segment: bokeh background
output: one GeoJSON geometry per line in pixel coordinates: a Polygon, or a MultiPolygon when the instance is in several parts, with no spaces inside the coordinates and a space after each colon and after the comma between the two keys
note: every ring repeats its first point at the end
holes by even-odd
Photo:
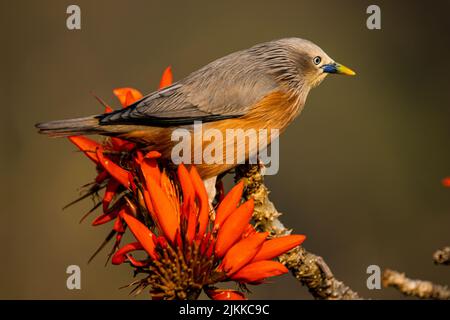
{"type": "MultiPolygon", "coordinates": [[[[147,93],[156,89],[162,69],[171,64],[177,80],[216,58],[260,42],[290,36],[304,37],[317,43],[332,57],[357,71],[357,77],[330,77],[310,94],[305,110],[281,138],[281,168],[278,175],[267,178],[273,200],[284,215],[281,220],[297,232],[307,234],[306,248],[324,257],[337,277],[367,298],[403,299],[394,289],[368,290],[366,268],[372,264],[404,271],[410,276],[450,285],[450,271],[443,267],[433,266],[431,253],[450,242],[450,189],[442,188],[441,179],[450,173],[450,120],[449,59],[450,5],[449,1],[275,1],[264,3],[260,1],[21,1],[1,1],[0,9],[1,55],[1,215],[0,240],[2,255],[0,267],[0,299],[128,299],[128,289],[118,289],[133,280],[129,266],[104,266],[106,251],[88,265],[86,261],[107,234],[109,226],[93,228],[89,223],[78,224],[78,220],[92,206],[89,200],[64,211],[60,209],[78,195],[77,188],[92,180],[94,168],[66,139],[50,139],[35,133],[34,122],[87,115],[103,110],[91,95],[91,91],[118,107],[111,91],[114,87],[133,86],[147,93]],[[69,4],[79,4],[82,15],[82,30],[69,32],[66,27],[66,9],[69,4]],[[375,2],[382,9],[382,30],[372,31],[366,28],[366,7],[375,2]],[[82,271],[82,290],[66,289],[66,266],[78,264],[82,271]]],[[[269,284],[254,288],[251,298],[284,299],[311,299],[307,290],[287,274],[269,284]]]]}

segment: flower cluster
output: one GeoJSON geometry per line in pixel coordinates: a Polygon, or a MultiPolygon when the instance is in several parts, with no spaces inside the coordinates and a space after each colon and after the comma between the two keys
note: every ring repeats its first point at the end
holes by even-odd
{"type": "Polygon", "coordinates": [[[178,168],[176,181],[169,179],[164,171],[160,172],[156,165],[156,158],[144,158],[145,167],[151,165],[152,171],[141,167],[143,196],[146,207],[155,225],[153,232],[139,219],[139,215],[135,207],[130,205],[119,214],[124,220],[138,241],[124,246],[115,253],[112,259],[112,264],[119,264],[127,261],[140,273],[147,273],[147,277],[137,282],[138,291],[150,285],[152,297],[170,299],[196,299],[203,289],[213,299],[226,298],[243,298],[243,294],[237,291],[221,290],[214,287],[215,283],[232,280],[242,284],[259,284],[269,277],[282,274],[288,271],[284,265],[272,259],[303,242],[305,236],[293,235],[267,240],[268,232],[257,232],[250,223],[253,211],[253,199],[240,204],[243,188],[243,182],[238,183],[225,197],[217,207],[215,218],[211,218],[209,202],[203,183],[194,166],[188,171],[182,164],[178,168]],[[148,256],[145,260],[139,261],[133,258],[129,252],[144,249],[148,256]]]}
{"type": "Polygon", "coordinates": [[[450,177],[445,177],[447,178],[442,179],[442,185],[445,187],[450,187],[450,177]]]}
{"type": "MultiPolygon", "coordinates": [[[[203,291],[212,299],[245,299],[244,292],[248,284],[254,285],[263,283],[267,278],[288,272],[285,266],[273,259],[304,242],[305,236],[296,234],[271,239],[267,232],[258,232],[251,223],[254,206],[253,199],[242,202],[244,183],[240,180],[221,200],[215,209],[209,201],[205,187],[195,167],[187,168],[180,164],[175,171],[163,166],[158,151],[144,152],[142,146],[117,138],[107,138],[102,144],[82,136],[68,138],[96,164],[98,175],[85,196],[97,194],[101,189],[105,189],[103,197],[94,208],[102,206],[102,214],[95,218],[92,224],[97,225],[113,222],[113,227],[107,241],[115,236],[116,241],[110,254],[112,264],[129,263],[134,269],[136,274],[143,274],[147,276],[132,283],[135,287],[133,291],[137,294],[149,286],[152,299],[196,299],[203,291]],[[128,227],[137,241],[120,247],[122,237],[128,227]],[[217,283],[235,281],[241,290],[219,289],[217,283]],[[146,258],[138,259],[130,253],[141,250],[146,258]]],[[[141,98],[140,92],[130,87],[113,90],[124,107],[141,98]]],[[[171,70],[167,68],[161,81],[161,87],[171,83],[171,70]]],[[[106,112],[112,112],[111,108],[105,104],[106,112]]]]}
{"type": "MultiPolygon", "coordinates": [[[[102,201],[98,202],[95,206],[82,217],[81,222],[96,209],[102,205],[102,214],[93,221],[92,225],[96,226],[104,224],[114,220],[114,225],[113,229],[99,249],[94,254],[90,260],[115,236],[116,241],[109,256],[111,256],[118,247],[127,226],[123,224],[123,219],[120,218],[119,213],[124,204],[125,198],[121,195],[128,190],[129,186],[128,178],[130,178],[126,172],[119,170],[123,167],[129,167],[132,162],[132,159],[139,156],[141,152],[136,144],[119,138],[113,137],[105,139],[102,144],[83,136],[72,136],[68,139],[79,148],[96,166],[98,173],[93,183],[89,184],[89,189],[79,198],[67,205],[67,207],[87,197],[97,195],[100,190],[105,189],[102,201]]],[[[125,108],[143,97],[142,93],[134,88],[125,87],[113,89],[113,93],[117,97],[123,108],[125,108]]],[[[159,89],[169,86],[172,82],[173,77],[171,67],[167,67],[164,71],[159,85],[159,89]]],[[[103,104],[105,113],[109,113],[114,110],[102,100],[97,98],[103,104]]]]}

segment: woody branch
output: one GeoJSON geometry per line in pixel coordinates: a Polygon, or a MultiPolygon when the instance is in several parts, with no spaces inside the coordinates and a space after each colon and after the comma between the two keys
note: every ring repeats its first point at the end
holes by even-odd
{"type": "MultiPolygon", "coordinates": [[[[432,299],[443,300],[450,299],[450,289],[446,286],[437,284],[427,281],[409,278],[403,273],[389,269],[386,269],[383,273],[382,281],[384,287],[391,287],[395,288],[405,295],[417,297],[423,299],[432,299]]],[[[450,265],[450,247],[445,247],[433,253],[433,261],[439,265],[450,265]]]]}
{"type": "Polygon", "coordinates": [[[436,264],[445,265],[450,265],[450,246],[448,246],[436,251],[433,255],[433,259],[436,264]]]}
{"type": "Polygon", "coordinates": [[[405,295],[417,297],[423,299],[430,299],[443,300],[450,299],[450,291],[448,287],[443,285],[435,284],[429,281],[418,280],[416,279],[411,279],[405,276],[405,274],[400,272],[389,269],[386,269],[383,273],[382,283],[384,287],[393,287],[397,289],[405,295]]]}

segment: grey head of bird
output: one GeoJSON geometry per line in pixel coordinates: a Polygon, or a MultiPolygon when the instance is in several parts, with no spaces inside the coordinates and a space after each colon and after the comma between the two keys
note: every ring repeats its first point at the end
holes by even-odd
{"type": "Polygon", "coordinates": [[[355,75],[355,72],[341,64],[336,62],[318,46],[310,41],[299,38],[285,38],[256,45],[248,50],[264,61],[263,62],[269,73],[275,75],[276,79],[288,86],[291,89],[298,92],[302,89],[306,91],[319,85],[325,78],[329,74],[355,75]]]}

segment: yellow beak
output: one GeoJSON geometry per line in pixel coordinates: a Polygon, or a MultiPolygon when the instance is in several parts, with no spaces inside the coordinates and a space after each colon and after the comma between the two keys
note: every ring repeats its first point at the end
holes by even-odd
{"type": "Polygon", "coordinates": [[[345,66],[335,62],[335,63],[326,64],[322,66],[323,72],[330,73],[353,76],[357,74],[352,70],[349,68],[345,66]]]}

